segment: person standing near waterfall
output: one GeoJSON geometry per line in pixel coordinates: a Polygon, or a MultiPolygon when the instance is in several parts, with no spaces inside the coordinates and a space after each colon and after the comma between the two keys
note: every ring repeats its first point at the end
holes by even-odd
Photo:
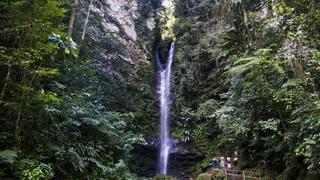
{"type": "Polygon", "coordinates": [[[217,169],[219,166],[217,158],[214,158],[211,160],[211,164],[212,168],[217,169]]]}
{"type": "Polygon", "coordinates": [[[231,162],[232,162],[230,157],[227,157],[227,162],[226,160],[227,164],[227,169],[232,169],[232,165],[231,162]]]}
{"type": "Polygon", "coordinates": [[[235,168],[238,164],[238,158],[236,156],[233,160],[233,165],[235,168]]]}
{"type": "Polygon", "coordinates": [[[224,169],[225,167],[225,158],[224,157],[220,157],[220,168],[224,169]]]}

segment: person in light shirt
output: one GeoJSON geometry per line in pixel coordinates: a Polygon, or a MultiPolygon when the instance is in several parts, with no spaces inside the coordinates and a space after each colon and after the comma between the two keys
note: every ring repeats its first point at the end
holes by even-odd
{"type": "Polygon", "coordinates": [[[224,157],[220,157],[220,168],[224,169],[226,164],[225,159],[224,157]]]}
{"type": "Polygon", "coordinates": [[[227,165],[227,169],[232,169],[232,165],[231,162],[232,162],[230,157],[227,157],[227,162],[226,160],[227,165]]]}

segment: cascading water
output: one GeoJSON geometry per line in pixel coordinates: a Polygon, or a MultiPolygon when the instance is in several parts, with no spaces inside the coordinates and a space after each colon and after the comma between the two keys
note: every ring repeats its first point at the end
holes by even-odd
{"type": "Polygon", "coordinates": [[[167,170],[169,154],[170,153],[171,143],[169,135],[169,115],[171,100],[170,101],[171,85],[171,69],[173,58],[173,57],[175,46],[173,42],[170,47],[169,55],[166,64],[163,66],[160,60],[159,52],[157,52],[157,56],[156,58],[157,60],[159,85],[160,105],[160,119],[161,123],[160,128],[160,147],[159,168],[159,172],[163,174],[167,174],[167,170]]]}

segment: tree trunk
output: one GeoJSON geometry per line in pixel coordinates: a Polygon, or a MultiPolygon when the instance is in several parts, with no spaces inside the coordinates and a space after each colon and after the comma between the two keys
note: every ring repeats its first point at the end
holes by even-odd
{"type": "Polygon", "coordinates": [[[11,71],[11,65],[12,67],[11,63],[9,66],[8,64],[8,70],[6,78],[5,83],[2,90],[1,95],[0,101],[1,100],[3,100],[6,88],[9,80],[11,71]]]}
{"type": "MultiPolygon", "coordinates": [[[[23,112],[23,107],[26,101],[25,97],[26,98],[27,98],[29,94],[29,92],[36,77],[36,76],[34,73],[28,85],[26,74],[26,71],[24,71],[24,75],[23,78],[24,84],[23,86],[25,87],[22,93],[18,111],[18,116],[16,120],[16,126],[15,133],[18,145],[19,147],[21,142],[20,140],[20,136],[21,128],[20,129],[21,120],[23,112]]],[[[42,62],[39,66],[40,67],[42,66],[42,62]]]]}
{"type": "Polygon", "coordinates": [[[15,135],[17,142],[18,148],[20,145],[20,121],[22,114],[22,112],[24,101],[26,89],[25,87],[27,86],[26,77],[26,73],[24,69],[23,72],[24,70],[23,75],[21,82],[23,89],[20,102],[18,110],[18,114],[17,118],[15,122],[15,135]]]}
{"type": "Polygon", "coordinates": [[[89,19],[91,8],[92,8],[93,0],[91,0],[89,6],[85,21],[82,34],[81,40],[83,40],[85,36],[87,26],[89,19]]]}
{"type": "Polygon", "coordinates": [[[244,22],[247,28],[248,24],[248,16],[246,11],[245,8],[244,4],[244,0],[241,0],[241,7],[243,14],[244,18],[244,22]]]}
{"type": "Polygon", "coordinates": [[[71,37],[73,33],[74,26],[76,15],[76,11],[78,7],[79,3],[79,0],[75,0],[71,11],[71,14],[68,27],[68,33],[71,37]]]}

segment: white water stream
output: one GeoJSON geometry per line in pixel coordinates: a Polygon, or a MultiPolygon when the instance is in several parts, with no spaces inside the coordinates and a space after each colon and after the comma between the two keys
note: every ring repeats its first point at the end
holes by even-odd
{"type": "Polygon", "coordinates": [[[160,123],[161,121],[160,130],[160,147],[159,168],[159,172],[163,174],[167,174],[168,162],[171,145],[170,135],[169,120],[170,120],[169,115],[171,102],[170,98],[171,88],[171,69],[172,65],[175,46],[173,42],[170,47],[169,55],[166,63],[165,66],[162,65],[160,59],[159,55],[157,53],[158,74],[159,84],[160,106],[160,123]]]}

